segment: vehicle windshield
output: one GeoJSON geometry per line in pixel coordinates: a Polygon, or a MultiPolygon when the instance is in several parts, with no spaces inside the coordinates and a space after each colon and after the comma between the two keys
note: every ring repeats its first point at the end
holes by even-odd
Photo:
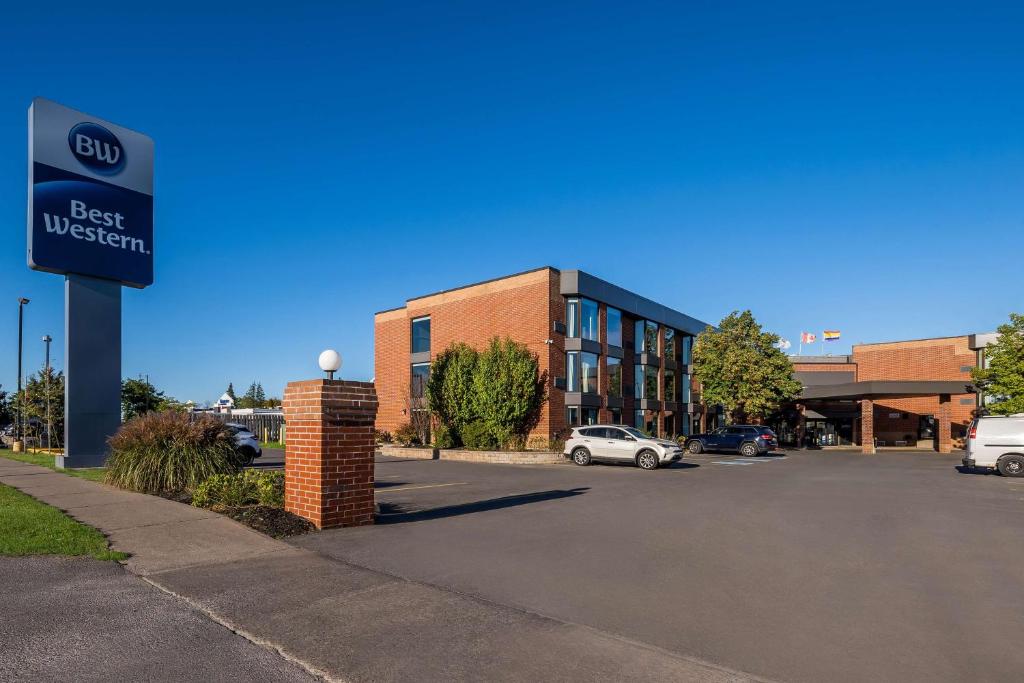
{"type": "Polygon", "coordinates": [[[623,429],[629,434],[634,437],[640,439],[646,439],[650,438],[648,435],[634,428],[624,427],[623,429]]]}

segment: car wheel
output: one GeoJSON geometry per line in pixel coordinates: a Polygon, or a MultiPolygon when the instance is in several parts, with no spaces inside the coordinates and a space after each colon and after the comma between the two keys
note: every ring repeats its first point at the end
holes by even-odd
{"type": "Polygon", "coordinates": [[[590,465],[592,461],[590,453],[584,447],[578,447],[572,451],[572,458],[575,464],[582,466],[590,465]]]}
{"type": "Polygon", "coordinates": [[[244,448],[239,451],[239,458],[242,465],[246,467],[250,466],[254,463],[255,457],[255,452],[250,448],[244,448]]]}
{"type": "Polygon", "coordinates": [[[742,445],[740,451],[741,454],[746,457],[752,457],[758,455],[758,450],[756,445],[749,442],[742,445]]]}
{"type": "Polygon", "coordinates": [[[998,470],[1003,476],[1012,477],[1019,477],[1024,476],[1024,456],[1020,455],[1010,455],[1002,458],[998,461],[998,470]]]}
{"type": "Polygon", "coordinates": [[[702,453],[704,449],[700,441],[695,440],[688,443],[687,450],[692,454],[698,455],[702,453]]]}
{"type": "Polygon", "coordinates": [[[648,470],[653,470],[658,468],[659,462],[657,454],[650,450],[644,450],[639,453],[636,460],[637,464],[641,469],[648,470]]]}

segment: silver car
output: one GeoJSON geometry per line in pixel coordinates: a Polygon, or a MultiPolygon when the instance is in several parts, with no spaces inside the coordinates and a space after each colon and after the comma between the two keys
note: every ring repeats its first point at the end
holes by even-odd
{"type": "Polygon", "coordinates": [[[680,460],[683,456],[683,450],[678,442],[651,437],[634,428],[620,425],[590,425],[574,428],[569,438],[565,441],[564,455],[569,456],[578,465],[585,466],[594,461],[631,462],[643,469],[653,470],[662,465],[680,460]]]}
{"type": "Polygon", "coordinates": [[[226,423],[226,427],[233,433],[235,442],[236,448],[244,465],[248,466],[253,464],[254,459],[262,456],[262,450],[259,440],[254,434],[250,432],[247,426],[239,423],[226,423]]]}

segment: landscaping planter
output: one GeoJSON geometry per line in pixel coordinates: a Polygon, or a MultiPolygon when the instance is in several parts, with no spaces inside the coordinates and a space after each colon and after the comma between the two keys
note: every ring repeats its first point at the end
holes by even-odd
{"type": "Polygon", "coordinates": [[[379,444],[377,447],[377,453],[381,455],[402,458],[423,459],[430,460],[437,459],[437,449],[426,447],[405,447],[389,444],[379,444]]]}
{"type": "Polygon", "coordinates": [[[542,451],[488,451],[461,449],[445,449],[438,451],[440,460],[448,460],[474,462],[484,462],[506,464],[558,464],[565,463],[566,459],[561,453],[542,451]]]}

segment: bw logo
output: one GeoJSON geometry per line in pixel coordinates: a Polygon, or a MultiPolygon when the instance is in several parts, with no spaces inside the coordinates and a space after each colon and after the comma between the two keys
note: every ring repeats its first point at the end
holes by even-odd
{"type": "Polygon", "coordinates": [[[79,162],[94,173],[102,175],[114,175],[123,170],[125,163],[125,156],[123,147],[117,137],[110,131],[102,126],[92,123],[84,122],[78,124],[71,129],[68,140],[71,151],[79,162]]]}

